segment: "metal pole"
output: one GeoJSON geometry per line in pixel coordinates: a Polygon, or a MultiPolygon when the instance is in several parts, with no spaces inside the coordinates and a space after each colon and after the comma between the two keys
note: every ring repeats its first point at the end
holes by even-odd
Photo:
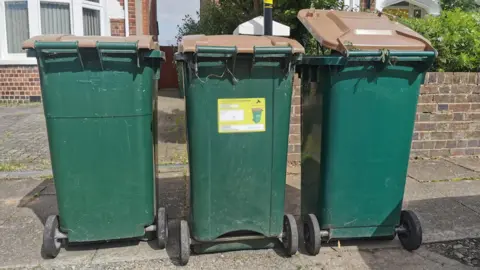
{"type": "Polygon", "coordinates": [[[273,35],[272,30],[272,24],[273,18],[272,20],[273,13],[272,15],[273,5],[273,0],[264,0],[264,35],[270,36],[273,35]]]}

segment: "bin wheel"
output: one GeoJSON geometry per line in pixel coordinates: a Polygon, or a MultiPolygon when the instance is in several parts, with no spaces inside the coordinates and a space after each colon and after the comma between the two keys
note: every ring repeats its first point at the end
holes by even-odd
{"type": "Polygon", "coordinates": [[[313,214],[308,214],[304,219],[303,223],[304,233],[305,247],[307,251],[310,255],[316,255],[319,253],[321,246],[321,242],[320,227],[317,219],[315,215],[313,214]]]}
{"type": "Polygon", "coordinates": [[[422,242],[422,229],[421,224],[416,214],[412,211],[408,210],[401,211],[400,225],[404,227],[406,231],[399,232],[398,235],[400,241],[404,249],[411,251],[415,250],[419,248],[422,242]]]}
{"type": "Polygon", "coordinates": [[[47,218],[44,228],[42,248],[42,252],[45,257],[50,258],[55,258],[59,254],[61,247],[61,240],[56,239],[56,232],[59,227],[58,217],[56,215],[52,215],[47,218]]]}
{"type": "Polygon", "coordinates": [[[160,249],[164,249],[166,246],[166,242],[168,238],[168,221],[166,212],[165,208],[159,208],[157,211],[157,220],[156,222],[157,228],[156,232],[157,236],[157,242],[160,249]]]}
{"type": "Polygon", "coordinates": [[[297,252],[298,248],[298,231],[296,222],[294,218],[291,214],[286,214],[285,216],[284,214],[283,227],[282,242],[287,256],[291,256],[295,254],[297,252]]]}
{"type": "Polygon", "coordinates": [[[187,221],[183,220],[180,221],[179,236],[179,261],[182,266],[187,264],[189,260],[190,254],[190,236],[189,229],[187,221]]]}

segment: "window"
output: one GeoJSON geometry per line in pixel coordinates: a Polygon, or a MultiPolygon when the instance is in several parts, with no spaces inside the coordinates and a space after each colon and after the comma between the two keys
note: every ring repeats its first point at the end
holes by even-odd
{"type": "Polygon", "coordinates": [[[38,35],[46,34],[89,35],[110,35],[109,19],[107,15],[107,0],[0,0],[0,65],[7,64],[35,64],[36,60],[32,58],[27,58],[25,53],[21,48],[23,42],[29,38],[38,35]]]}
{"type": "Polygon", "coordinates": [[[23,41],[29,38],[28,12],[28,8],[27,1],[10,1],[5,3],[5,13],[7,40],[7,49],[8,53],[22,53],[21,45],[23,41]]]}
{"type": "Polygon", "coordinates": [[[349,11],[358,11],[360,7],[360,0],[344,0],[344,9],[348,10],[349,11]]]}
{"type": "Polygon", "coordinates": [[[83,28],[84,34],[85,36],[100,35],[101,31],[100,11],[86,8],[83,8],[83,28]]]}
{"type": "Polygon", "coordinates": [[[40,4],[41,18],[41,34],[71,34],[70,9],[69,3],[58,3],[46,2],[42,1],[40,4]]]}

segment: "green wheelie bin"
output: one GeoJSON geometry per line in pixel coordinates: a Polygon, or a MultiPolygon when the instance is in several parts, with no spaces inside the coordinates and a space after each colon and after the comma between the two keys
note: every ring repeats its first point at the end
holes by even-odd
{"type": "Polygon", "coordinates": [[[156,231],[159,247],[164,248],[166,239],[166,215],[163,207],[156,210],[155,193],[156,120],[156,90],[161,64],[164,60],[164,56],[151,36],[131,36],[126,38],[106,37],[85,37],[50,35],[35,37],[24,42],[23,46],[29,56],[36,57],[38,61],[42,94],[59,215],[49,216],[45,224],[42,251],[46,257],[56,257],[62,245],[69,243],[104,241],[148,237],[147,232],[156,231]]]}
{"type": "Polygon", "coordinates": [[[418,218],[412,211],[402,210],[402,205],[419,90],[427,72],[437,53],[426,39],[406,27],[374,14],[369,13],[316,10],[300,10],[298,17],[324,49],[331,49],[331,55],[304,57],[297,69],[301,76],[302,88],[302,152],[301,205],[305,239],[307,251],[314,255],[319,253],[321,241],[361,238],[393,239],[397,234],[405,250],[416,250],[422,243],[422,229],[418,218]]]}
{"type": "Polygon", "coordinates": [[[183,63],[190,179],[190,211],[188,223],[185,219],[180,222],[179,239],[180,262],[185,265],[189,260],[191,244],[195,253],[203,253],[229,250],[267,248],[271,247],[281,239],[287,255],[295,254],[298,246],[298,234],[295,220],[291,214],[284,214],[284,202],[286,178],[286,168],[292,85],[295,64],[305,51],[298,42],[287,38],[258,36],[224,36],[185,37],[180,45],[176,60],[183,63]]]}

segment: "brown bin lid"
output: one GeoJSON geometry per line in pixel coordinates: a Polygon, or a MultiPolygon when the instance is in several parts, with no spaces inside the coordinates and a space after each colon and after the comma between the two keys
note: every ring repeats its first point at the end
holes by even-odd
{"type": "Polygon", "coordinates": [[[223,46],[228,47],[237,46],[237,53],[254,53],[254,47],[292,47],[292,53],[297,54],[304,53],[305,51],[302,45],[295,40],[283,37],[263,36],[223,35],[215,35],[211,36],[201,35],[194,35],[190,36],[184,36],[180,45],[179,46],[178,51],[183,53],[190,52],[196,52],[196,46],[204,46],[219,47],[223,46]]]}
{"type": "Polygon", "coordinates": [[[124,37],[98,36],[84,36],[62,35],[43,35],[41,36],[36,36],[29,39],[24,42],[22,48],[25,49],[31,49],[35,48],[35,41],[48,42],[71,42],[78,41],[78,47],[85,48],[95,48],[97,42],[115,42],[119,43],[130,42],[138,42],[137,49],[147,49],[152,50],[159,49],[158,43],[153,40],[153,36],[149,35],[144,35],[124,37]]]}
{"type": "Polygon", "coordinates": [[[309,31],[323,46],[343,53],[347,50],[357,49],[358,50],[378,50],[382,49],[414,51],[434,51],[429,41],[417,33],[405,26],[397,22],[393,22],[386,17],[371,13],[338,11],[328,10],[304,9],[299,12],[297,17],[309,31]]]}

